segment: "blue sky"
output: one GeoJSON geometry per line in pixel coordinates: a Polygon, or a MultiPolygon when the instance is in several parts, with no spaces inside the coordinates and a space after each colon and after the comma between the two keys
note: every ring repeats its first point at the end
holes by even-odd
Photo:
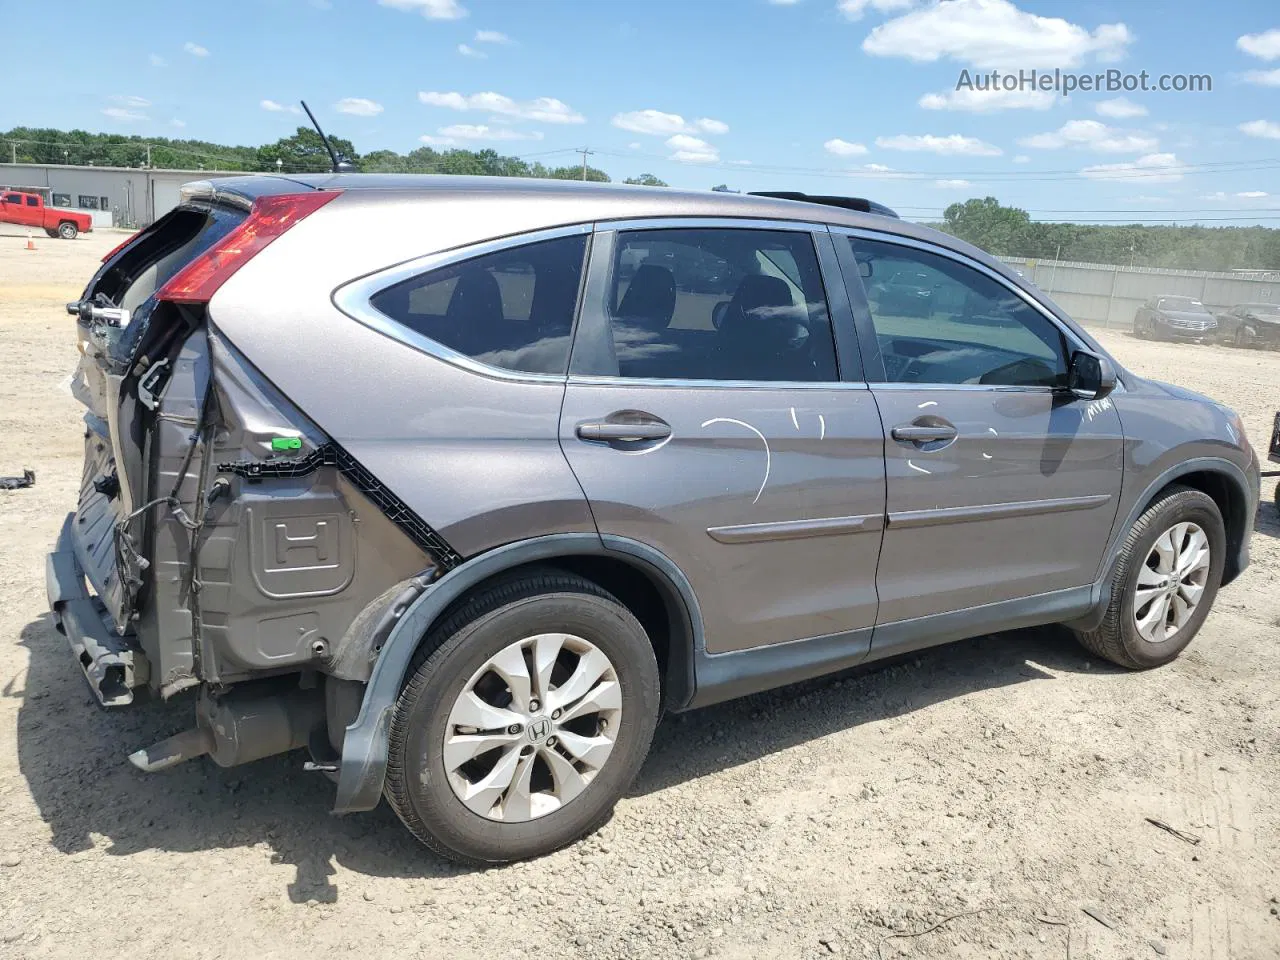
{"type": "Polygon", "coordinates": [[[259,144],[289,134],[300,121],[294,104],[305,97],[329,131],[352,139],[358,150],[409,150],[422,143],[496,149],[557,165],[579,161],[572,149],[589,145],[594,163],[618,179],[648,171],[679,187],[798,190],[872,196],[915,218],[937,216],[949,202],[988,194],[1029,209],[1037,219],[1257,221],[1280,227],[1280,5],[1271,0],[1219,3],[1137,0],[655,0],[640,4],[594,0],[244,0],[105,3],[98,0],[6,1],[9,23],[39,24],[49,43],[83,47],[85,67],[47,69],[40,56],[3,58],[0,76],[8,95],[0,128],[22,124],[259,144]],[[1057,68],[1085,74],[1105,70],[1212,75],[1210,93],[1009,93],[955,94],[959,73],[1057,68]]]}

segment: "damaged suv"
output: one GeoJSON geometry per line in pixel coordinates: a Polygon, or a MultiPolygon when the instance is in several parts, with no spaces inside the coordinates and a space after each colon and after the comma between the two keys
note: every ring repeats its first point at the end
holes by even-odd
{"type": "Polygon", "coordinates": [[[1043,294],[981,251],[866,201],[828,197],[731,195],[523,180],[337,175],[224,179],[187,185],[179,207],[108,255],[72,311],[83,353],[73,390],[86,407],[82,494],[46,567],[51,611],[104,707],[185,695],[195,700],[193,729],[130,755],[148,772],[205,754],[225,766],[305,747],[308,767],[336,780],[336,812],[371,810],[384,795],[417,838],[447,857],[488,864],[544,854],[597,828],[637,774],[661,716],[961,638],[1034,624],[1067,623],[1091,651],[1131,669],[1167,664],[1193,639],[1220,588],[1246,567],[1260,470],[1236,415],[1206,398],[1129,374],[1043,294]],[[904,275],[929,297],[888,296],[904,275]]]}

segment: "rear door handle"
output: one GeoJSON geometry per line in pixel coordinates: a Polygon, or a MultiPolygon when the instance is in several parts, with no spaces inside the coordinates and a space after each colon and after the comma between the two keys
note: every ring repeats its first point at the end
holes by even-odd
{"type": "Polygon", "coordinates": [[[671,428],[669,424],[659,421],[651,421],[636,423],[624,423],[608,421],[583,422],[576,426],[576,435],[582,440],[599,442],[620,441],[642,442],[665,439],[671,435],[671,428]]]}
{"type": "Polygon", "coordinates": [[[914,423],[901,425],[892,428],[891,435],[894,440],[919,444],[933,442],[954,440],[958,435],[958,429],[951,423],[935,423],[923,424],[915,421],[914,423]]]}

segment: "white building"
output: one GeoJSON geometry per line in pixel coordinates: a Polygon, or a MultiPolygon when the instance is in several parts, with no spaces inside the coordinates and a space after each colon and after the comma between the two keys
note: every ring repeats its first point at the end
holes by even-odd
{"type": "Polygon", "coordinates": [[[41,194],[49,206],[74,208],[93,215],[95,226],[143,227],[178,205],[180,185],[191,181],[219,177],[245,175],[237,172],[220,171],[152,169],[41,164],[0,164],[0,188],[41,194]]]}

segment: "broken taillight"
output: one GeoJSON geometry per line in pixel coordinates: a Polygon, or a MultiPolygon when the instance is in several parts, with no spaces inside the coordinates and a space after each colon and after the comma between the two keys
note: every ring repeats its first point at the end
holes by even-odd
{"type": "Polygon", "coordinates": [[[155,295],[158,300],[180,303],[206,303],[223,284],[241,267],[299,221],[334,199],[342,191],[315,191],[303,194],[283,194],[259,197],[255,200],[247,218],[223,238],[175,274],[155,295]]]}
{"type": "Polygon", "coordinates": [[[108,252],[100,261],[105,264],[110,261],[126,247],[132,243],[140,234],[140,232],[133,232],[126,239],[108,252]]]}

